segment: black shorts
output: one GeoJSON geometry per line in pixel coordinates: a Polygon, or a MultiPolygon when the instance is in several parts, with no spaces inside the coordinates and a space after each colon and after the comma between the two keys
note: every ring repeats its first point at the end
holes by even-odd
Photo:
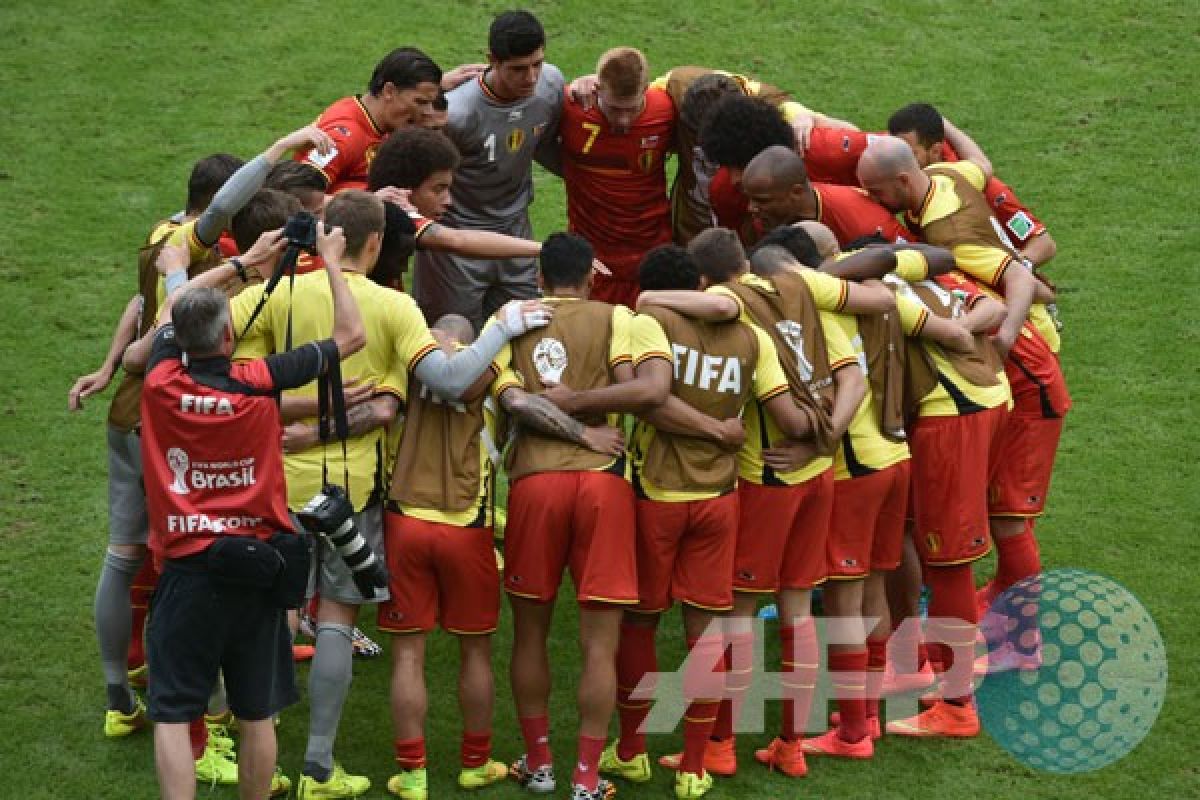
{"type": "Polygon", "coordinates": [[[167,561],[152,600],[147,635],[148,711],[151,721],[168,723],[189,722],[205,712],[220,669],[224,677],[230,709],[239,719],[260,720],[270,717],[299,700],[285,610],[273,604],[269,591],[214,582],[203,567],[206,554],[179,561],[167,561]]]}

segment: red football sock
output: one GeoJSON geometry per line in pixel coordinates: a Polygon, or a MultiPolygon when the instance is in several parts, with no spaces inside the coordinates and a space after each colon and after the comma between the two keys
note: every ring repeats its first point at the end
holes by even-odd
{"type": "Polygon", "coordinates": [[[888,638],[877,639],[867,638],[867,655],[865,681],[865,687],[866,717],[871,718],[878,718],[880,714],[880,701],[887,660],[888,638]]]}
{"type": "Polygon", "coordinates": [[[394,739],[395,759],[397,764],[401,770],[410,770],[426,767],[426,746],[424,737],[409,739],[394,739]]]}
{"type": "Polygon", "coordinates": [[[815,623],[811,617],[806,617],[796,626],[781,626],[780,631],[784,697],[782,706],[781,737],[789,742],[802,738],[807,728],[819,665],[819,646],[815,623]]]}
{"type": "Polygon", "coordinates": [[[652,627],[622,624],[617,655],[617,681],[618,685],[617,702],[620,732],[617,749],[618,758],[626,761],[646,751],[645,735],[639,730],[651,707],[651,699],[631,699],[632,692],[647,674],[657,672],[657,662],[655,646],[656,629],[652,627]]]}
{"type": "Polygon", "coordinates": [[[913,617],[893,621],[893,630],[889,639],[888,657],[897,673],[908,674],[921,670],[927,660],[921,630],[921,621],[919,617],[913,617]]]}
{"type": "Polygon", "coordinates": [[[730,634],[726,638],[726,651],[724,663],[726,674],[726,697],[721,700],[712,735],[714,739],[724,740],[733,736],[737,721],[740,717],[745,695],[754,679],[752,674],[754,639],[752,632],[730,634]]]}
{"type": "Polygon", "coordinates": [[[1034,533],[1033,519],[1027,519],[1021,533],[1009,538],[996,538],[995,542],[997,555],[997,570],[993,583],[997,593],[1001,593],[1019,581],[1037,574],[1041,571],[1040,553],[1034,533]]]}
{"type": "Polygon", "coordinates": [[[838,734],[844,741],[857,742],[868,734],[866,719],[865,686],[865,673],[868,657],[866,649],[848,652],[829,652],[829,668],[840,715],[838,734]]]}
{"type": "Polygon", "coordinates": [[[549,723],[546,714],[535,717],[523,717],[518,720],[526,746],[526,762],[531,771],[552,764],[548,733],[549,723]]]}
{"type": "Polygon", "coordinates": [[[684,719],[684,746],[679,771],[688,772],[698,775],[703,773],[704,758],[708,742],[712,734],[720,702],[711,700],[695,700],[687,707],[684,719]]]}
{"type": "Polygon", "coordinates": [[[189,722],[188,730],[193,759],[198,761],[203,755],[207,746],[208,736],[208,730],[203,715],[202,716],[189,722]]]}
{"type": "Polygon", "coordinates": [[[461,765],[465,768],[475,768],[483,765],[489,760],[491,749],[491,730],[483,732],[463,732],[461,742],[461,765]]]}
{"type": "Polygon", "coordinates": [[[688,641],[689,658],[684,677],[684,697],[692,699],[686,710],[684,720],[684,747],[679,770],[699,775],[703,773],[704,757],[708,742],[712,735],[725,685],[724,638],[713,636],[688,641]]]}
{"type": "Polygon", "coordinates": [[[134,669],[146,664],[144,633],[150,598],[157,584],[158,574],[152,557],[147,556],[133,580],[130,591],[132,611],[130,640],[127,655],[127,665],[129,669],[134,669]]]}
{"type": "Polygon", "coordinates": [[[935,641],[942,654],[946,679],[943,695],[946,699],[960,701],[971,696],[972,690],[973,666],[977,616],[973,572],[970,563],[950,566],[932,567],[929,571],[929,584],[932,595],[929,608],[929,633],[931,651],[935,641]]]}
{"type": "Polygon", "coordinates": [[[573,784],[582,786],[590,792],[595,791],[598,785],[598,763],[606,743],[605,738],[599,738],[580,735],[578,741],[578,759],[573,775],[573,784]]]}

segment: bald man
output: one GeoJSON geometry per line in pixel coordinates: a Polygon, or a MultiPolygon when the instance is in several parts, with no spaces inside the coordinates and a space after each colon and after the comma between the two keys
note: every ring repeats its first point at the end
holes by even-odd
{"type": "MultiPolygon", "coordinates": [[[[972,138],[941,115],[937,108],[926,103],[912,103],[894,112],[888,119],[888,132],[907,142],[923,168],[931,164],[986,157],[972,138]]],[[[1011,187],[993,176],[983,190],[990,203],[991,211],[1004,230],[1004,234],[1026,259],[1041,267],[1056,255],[1057,245],[1044,224],[1021,201],[1011,187]]]]}
{"type": "MultiPolygon", "coordinates": [[[[969,159],[952,163],[934,164],[922,170],[907,142],[895,137],[880,137],[866,149],[857,169],[860,182],[876,201],[895,211],[905,211],[907,220],[929,243],[944,246],[954,254],[958,269],[972,277],[987,293],[1003,297],[1009,311],[992,338],[1005,358],[1005,367],[1015,403],[997,449],[997,466],[989,488],[990,531],[997,548],[997,573],[991,585],[996,593],[1042,569],[1032,523],[1043,511],[1063,421],[1071,403],[1057,357],[1060,336],[1043,303],[1049,290],[1032,276],[1032,267],[995,231],[988,202],[982,192],[990,175],[990,164],[969,159]]],[[[991,666],[1036,665],[1038,652],[992,654],[991,666]]]]}
{"type": "Polygon", "coordinates": [[[859,188],[810,182],[803,158],[790,148],[783,146],[772,146],[764,150],[747,164],[742,176],[742,190],[749,200],[749,210],[763,231],[804,220],[820,221],[829,228],[842,246],[865,236],[879,235],[889,241],[912,241],[915,237],[888,210],[872,200],[859,188]]]}

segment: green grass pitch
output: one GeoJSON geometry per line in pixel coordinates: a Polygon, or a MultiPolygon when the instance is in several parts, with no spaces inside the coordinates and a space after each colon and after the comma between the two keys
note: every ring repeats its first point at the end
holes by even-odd
{"type": "MultiPolygon", "coordinates": [[[[602,49],[623,43],[642,47],[656,73],[687,63],[746,72],[785,87],[810,106],[878,130],[891,110],[914,99],[930,100],[980,141],[1002,175],[1048,223],[1060,247],[1049,273],[1062,285],[1064,364],[1076,405],[1068,420],[1048,512],[1039,529],[1046,565],[1083,567],[1112,576],[1132,590],[1155,615],[1171,658],[1172,682],[1158,724],[1139,749],[1115,766],[1079,777],[1056,777],[1023,768],[985,737],[966,743],[885,741],[870,764],[813,762],[810,777],[795,783],[757,768],[750,751],[767,737],[742,736],[739,776],[719,782],[712,798],[764,798],[790,796],[1077,798],[1198,795],[1200,782],[1188,734],[1200,711],[1194,677],[1200,645],[1196,632],[1196,411],[1198,319],[1196,204],[1200,126],[1194,106],[1200,32],[1192,5],[1180,2],[938,2],[888,3],[654,2],[535,2],[549,34],[548,57],[570,77],[591,70],[602,49]]],[[[149,735],[108,742],[101,735],[104,694],[92,629],[91,600],[107,534],[103,422],[108,394],[75,416],[65,412],[65,393],[75,376],[96,368],[134,279],[136,245],[153,221],[182,207],[187,173],[195,158],[221,150],[249,157],[344,94],[362,91],[377,59],[394,46],[417,43],[446,66],[483,59],[488,22],[502,3],[454,2],[130,3],[8,0],[0,10],[0,316],[0,621],[0,798],[141,798],[157,796],[149,735]]],[[[378,798],[393,767],[385,659],[358,663],[337,752],[350,769],[371,775],[378,798]]],[[[458,738],[453,642],[439,634],[431,643],[429,744],[433,796],[455,796],[458,738]]],[[[553,729],[560,776],[568,776],[575,728],[573,603],[562,603],[555,631],[553,729]]],[[[507,613],[495,641],[497,686],[495,756],[512,759],[522,751],[506,680],[510,622],[507,613]]],[[[539,173],[534,219],[539,236],[564,227],[563,193],[556,178],[539,173]]],[[[286,712],[280,730],[282,765],[295,777],[303,753],[307,705],[286,712]]],[[[649,786],[619,788],[626,797],[668,797],[669,779],[661,771],[649,786]]],[[[680,657],[678,620],[664,625],[662,664],[680,657]]],[[[678,736],[651,739],[654,754],[677,748],[678,736]]],[[[487,790],[495,799],[519,796],[512,784],[487,790]]]]}

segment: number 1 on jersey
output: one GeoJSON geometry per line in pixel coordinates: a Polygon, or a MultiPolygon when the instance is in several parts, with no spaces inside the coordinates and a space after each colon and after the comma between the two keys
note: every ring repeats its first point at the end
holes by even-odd
{"type": "Polygon", "coordinates": [[[582,148],[582,153],[585,154],[589,153],[595,142],[601,130],[601,126],[595,123],[584,122],[580,124],[589,134],[587,139],[582,148]]]}
{"type": "Polygon", "coordinates": [[[489,163],[494,163],[496,159],[495,148],[496,140],[496,136],[494,132],[491,132],[484,141],[484,146],[487,150],[489,163]]]}

